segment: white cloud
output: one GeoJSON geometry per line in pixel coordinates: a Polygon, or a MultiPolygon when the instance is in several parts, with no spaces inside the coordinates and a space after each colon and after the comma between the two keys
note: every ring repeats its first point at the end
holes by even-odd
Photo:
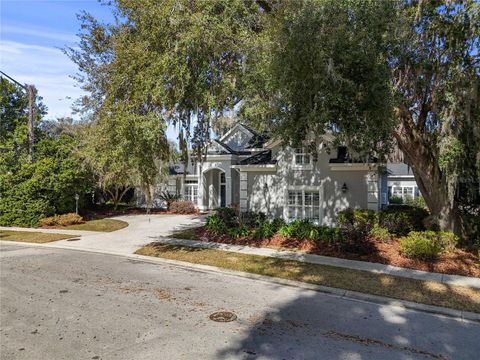
{"type": "Polygon", "coordinates": [[[68,42],[75,42],[79,40],[76,36],[69,34],[52,31],[48,29],[42,28],[34,28],[30,27],[28,28],[24,26],[7,25],[3,24],[1,28],[2,33],[6,34],[27,35],[32,37],[36,37],[54,40],[68,42]]]}
{"type": "Polygon", "coordinates": [[[76,65],[57,48],[27,44],[13,41],[6,41],[0,40],[0,69],[18,81],[24,83],[32,84],[36,86],[41,97],[42,95],[44,104],[48,107],[48,113],[47,118],[54,118],[64,116],[71,116],[71,106],[74,100],[84,94],[82,90],[75,86],[75,82],[70,76],[77,72],[76,65]]]}

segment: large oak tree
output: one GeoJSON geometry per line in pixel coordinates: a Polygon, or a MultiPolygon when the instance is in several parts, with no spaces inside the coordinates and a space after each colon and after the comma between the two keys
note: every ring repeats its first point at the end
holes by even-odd
{"type": "Polygon", "coordinates": [[[83,72],[82,85],[93,94],[83,104],[93,113],[112,108],[122,112],[145,116],[155,115],[163,123],[180,124],[180,144],[185,151],[189,141],[200,155],[210,135],[210,127],[227,112],[236,111],[245,120],[281,135],[286,142],[299,143],[309,134],[321,134],[328,130],[362,156],[386,156],[396,145],[403,153],[411,167],[434,220],[440,227],[476,239],[479,229],[480,124],[478,103],[479,67],[478,57],[480,10],[476,1],[366,0],[304,0],[300,1],[208,0],[195,1],[179,0],[116,0],[114,4],[116,24],[101,25],[88,15],[82,16],[83,30],[79,51],[74,50],[69,53],[83,72]]]}

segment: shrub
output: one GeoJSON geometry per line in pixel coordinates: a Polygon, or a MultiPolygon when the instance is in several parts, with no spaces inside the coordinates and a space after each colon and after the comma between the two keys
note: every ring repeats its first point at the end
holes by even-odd
{"type": "Polygon", "coordinates": [[[384,242],[390,242],[391,240],[391,236],[388,230],[388,229],[382,227],[377,224],[375,224],[371,229],[369,233],[370,236],[375,239],[384,242]]]}
{"type": "Polygon", "coordinates": [[[336,221],[339,226],[343,228],[353,228],[363,232],[368,233],[372,227],[376,224],[378,220],[378,213],[372,210],[362,209],[353,209],[349,208],[338,213],[336,221]]]}
{"type": "Polygon", "coordinates": [[[219,235],[226,234],[227,230],[227,227],[222,217],[220,217],[217,213],[206,218],[205,228],[206,230],[214,235],[219,235]]]}
{"type": "Polygon", "coordinates": [[[41,219],[39,222],[41,226],[65,226],[77,224],[80,224],[84,222],[82,217],[79,215],[75,213],[69,213],[61,215],[56,215],[49,217],[41,219]]]}
{"type": "Polygon", "coordinates": [[[230,238],[236,239],[241,237],[248,236],[250,233],[249,228],[244,224],[240,224],[238,225],[233,227],[228,230],[228,234],[230,238]]]}
{"type": "Polygon", "coordinates": [[[340,212],[337,216],[337,223],[340,228],[335,243],[340,250],[350,252],[364,254],[372,252],[373,248],[372,244],[368,241],[370,232],[374,226],[378,223],[378,213],[372,210],[362,209],[347,209],[340,212]]]}
{"type": "Polygon", "coordinates": [[[196,212],[196,210],[194,204],[190,201],[175,201],[170,204],[170,209],[173,213],[180,214],[192,214],[196,212]]]}
{"type": "Polygon", "coordinates": [[[432,231],[416,232],[409,232],[408,236],[403,237],[399,240],[400,250],[403,255],[410,258],[415,258],[428,260],[429,259],[434,259],[440,253],[447,250],[453,249],[458,239],[453,233],[447,232],[436,232],[432,231]]]}
{"type": "Polygon", "coordinates": [[[404,205],[397,205],[399,206],[390,205],[387,209],[383,210],[379,213],[379,225],[382,227],[387,229],[390,233],[399,235],[401,236],[406,235],[412,231],[420,231],[425,230],[423,223],[424,219],[428,216],[428,212],[424,209],[416,207],[404,205]]]}
{"type": "Polygon", "coordinates": [[[241,214],[241,223],[242,223],[250,227],[255,227],[260,225],[266,222],[266,216],[264,213],[260,212],[245,212],[241,214]]]}
{"type": "Polygon", "coordinates": [[[401,196],[391,195],[393,196],[389,197],[389,203],[392,204],[403,204],[404,202],[402,197],[401,196]]]}
{"type": "Polygon", "coordinates": [[[225,208],[217,208],[215,211],[217,216],[222,219],[223,223],[228,227],[232,227],[237,225],[238,223],[238,216],[236,210],[233,208],[227,207],[223,207],[225,208]]]}
{"type": "Polygon", "coordinates": [[[338,228],[334,228],[326,226],[320,226],[322,227],[318,227],[319,231],[319,240],[321,240],[330,243],[337,241],[340,234],[340,230],[338,228]]]}
{"type": "Polygon", "coordinates": [[[320,235],[320,231],[314,224],[307,220],[295,220],[287,224],[285,224],[279,228],[278,233],[283,236],[296,238],[301,240],[306,239],[314,240],[318,239],[320,235]]]}
{"type": "Polygon", "coordinates": [[[181,197],[179,194],[173,193],[169,191],[162,191],[159,196],[159,199],[164,202],[165,202],[167,210],[171,210],[170,209],[172,203],[178,201],[181,197]]]}
{"type": "Polygon", "coordinates": [[[261,222],[256,226],[253,233],[253,237],[256,239],[265,239],[269,238],[273,236],[278,232],[281,227],[285,225],[285,223],[283,219],[279,218],[276,218],[271,221],[267,221],[261,222]]]}
{"type": "Polygon", "coordinates": [[[410,196],[409,196],[405,199],[404,204],[409,206],[416,207],[424,209],[428,208],[427,207],[424,199],[422,196],[418,196],[414,198],[410,196]]]}

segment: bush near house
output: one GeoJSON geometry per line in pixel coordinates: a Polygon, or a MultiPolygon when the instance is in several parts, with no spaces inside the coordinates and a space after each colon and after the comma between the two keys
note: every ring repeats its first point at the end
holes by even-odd
{"type": "Polygon", "coordinates": [[[170,211],[177,214],[192,214],[196,212],[196,209],[194,205],[191,201],[173,201],[170,205],[170,211]]]}
{"type": "Polygon", "coordinates": [[[426,229],[423,223],[428,214],[428,213],[425,209],[414,206],[402,205],[391,205],[378,213],[378,224],[382,227],[387,229],[391,233],[401,236],[406,235],[412,231],[422,231],[426,229]]]}
{"type": "Polygon", "coordinates": [[[449,250],[453,250],[458,240],[458,239],[453,233],[445,232],[423,231],[425,232],[410,232],[407,236],[400,238],[399,243],[401,253],[405,256],[411,258],[415,258],[427,260],[436,258],[440,253],[449,250]]]}

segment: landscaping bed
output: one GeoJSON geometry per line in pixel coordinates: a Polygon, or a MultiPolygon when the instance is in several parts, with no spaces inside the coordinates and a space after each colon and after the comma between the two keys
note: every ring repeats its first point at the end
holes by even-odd
{"type": "Polygon", "coordinates": [[[248,236],[236,238],[231,238],[225,235],[215,235],[208,232],[205,227],[201,227],[187,231],[177,232],[173,237],[177,238],[190,239],[211,242],[258,247],[268,247],[302,251],[308,253],[312,254],[378,263],[425,271],[467,276],[480,277],[480,265],[479,258],[472,253],[459,249],[441,254],[434,260],[427,260],[411,259],[401,255],[399,247],[398,241],[393,239],[391,243],[384,243],[371,238],[369,242],[372,248],[371,253],[363,254],[341,251],[336,247],[327,243],[306,239],[300,240],[288,238],[278,235],[265,239],[255,239],[248,236]]]}
{"type": "Polygon", "coordinates": [[[103,232],[112,232],[129,226],[127,222],[115,219],[101,219],[85,221],[80,215],[73,213],[69,213],[61,215],[57,215],[39,220],[42,228],[51,228],[58,229],[77,230],[94,231],[103,232]]]}
{"type": "Polygon", "coordinates": [[[425,281],[363,271],[282,259],[210,249],[206,249],[158,243],[151,243],[136,251],[137,254],[193,263],[281,278],[348,290],[427,304],[480,313],[480,290],[461,286],[446,285],[441,283],[425,281]]]}
{"type": "MultiPolygon", "coordinates": [[[[370,225],[363,228],[366,219],[373,214],[363,210],[353,221],[349,214],[340,216],[340,221],[346,227],[339,229],[317,227],[307,222],[297,222],[289,225],[279,220],[270,221],[250,215],[244,220],[239,221],[232,218],[232,211],[220,209],[220,213],[208,218],[206,226],[177,232],[173,237],[211,242],[258,247],[272,247],[304,252],[312,254],[378,263],[412,269],[447,274],[480,277],[480,260],[475,251],[468,251],[450,244],[433,244],[440,249],[433,248],[416,256],[417,247],[424,251],[425,242],[430,246],[429,237],[434,237],[453,239],[448,233],[444,233],[408,231],[406,235],[391,234],[384,229],[379,231],[378,226],[370,225]],[[413,241],[414,246],[413,250],[405,245],[402,250],[401,242],[413,241]],[[404,253],[408,250],[414,254],[409,256],[404,253]],[[357,220],[360,216],[362,221],[357,220]]],[[[401,229],[397,216],[391,216],[396,220],[395,226],[401,229]]],[[[418,230],[415,226],[421,226],[415,224],[407,230],[418,230]]],[[[403,225],[409,227],[408,221],[403,225]]]]}

